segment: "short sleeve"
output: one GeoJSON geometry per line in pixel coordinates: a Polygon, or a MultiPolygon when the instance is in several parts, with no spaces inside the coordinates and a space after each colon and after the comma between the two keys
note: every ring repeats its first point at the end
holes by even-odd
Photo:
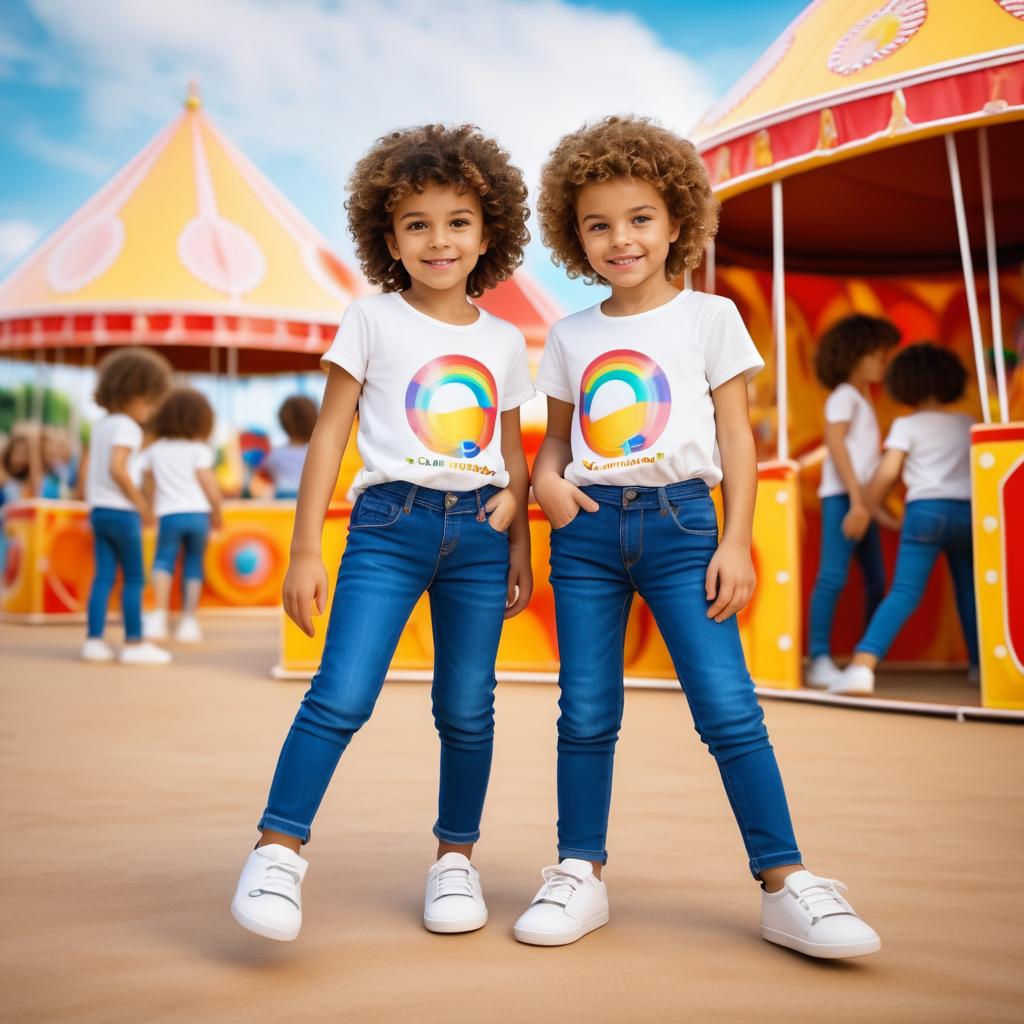
{"type": "Polygon", "coordinates": [[[858,396],[856,389],[847,384],[841,384],[831,392],[826,400],[824,409],[825,421],[829,423],[850,423],[854,416],[856,403],[858,396]]]}
{"type": "Polygon", "coordinates": [[[326,370],[332,364],[339,366],[361,383],[365,380],[370,350],[370,333],[365,314],[358,302],[353,302],[345,311],[333,342],[321,358],[321,366],[326,370]]]}
{"type": "Polygon", "coordinates": [[[152,464],[151,453],[152,447],[150,446],[137,453],[134,460],[134,465],[139,472],[146,472],[152,470],[152,464]]]}
{"type": "Polygon", "coordinates": [[[202,469],[212,469],[214,464],[214,454],[209,445],[201,444],[197,449],[195,459],[195,467],[197,470],[202,469]]]}
{"type": "Polygon", "coordinates": [[[704,340],[705,374],[712,391],[734,377],[742,373],[751,378],[764,367],[764,363],[734,303],[727,299],[719,299],[719,307],[714,313],[706,329],[704,340]]]}
{"type": "Polygon", "coordinates": [[[908,421],[906,417],[898,417],[893,421],[884,444],[884,449],[894,449],[908,453],[912,447],[912,439],[908,421]]]}
{"type": "Polygon", "coordinates": [[[548,334],[538,371],[536,386],[538,390],[552,398],[572,404],[576,403],[574,392],[569,380],[565,365],[561,342],[557,332],[557,324],[548,334]]]}
{"type": "Polygon", "coordinates": [[[517,408],[532,398],[536,393],[530,375],[528,357],[525,341],[520,333],[508,369],[502,392],[500,410],[504,412],[517,408]]]}
{"type": "Polygon", "coordinates": [[[143,432],[139,424],[126,415],[119,415],[111,435],[111,447],[126,447],[136,452],[141,446],[143,439],[143,432]]]}

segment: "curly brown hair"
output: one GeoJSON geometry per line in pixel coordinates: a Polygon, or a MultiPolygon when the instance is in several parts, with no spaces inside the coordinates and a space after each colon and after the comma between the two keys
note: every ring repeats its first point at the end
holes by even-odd
{"type": "Polygon", "coordinates": [[[393,211],[398,202],[411,192],[422,193],[428,185],[451,186],[475,192],[481,204],[488,247],[467,279],[467,294],[474,298],[508,278],[523,261],[524,248],[530,237],[525,225],[528,217],[527,191],[522,172],[510,163],[510,155],[473,125],[448,126],[431,124],[383,135],[357,165],[347,185],[351,193],[345,205],[360,264],[368,281],[381,287],[386,292],[406,290],[412,281],[402,262],[392,259],[384,234],[393,231],[393,211]]]}
{"type": "Polygon", "coordinates": [[[136,347],[126,347],[115,351],[103,359],[98,368],[98,379],[94,398],[97,404],[111,412],[118,412],[135,399],[141,397],[157,400],[169,389],[172,372],[171,367],[166,359],[149,349],[136,347]]]}
{"type": "Polygon", "coordinates": [[[298,440],[308,443],[313,433],[318,417],[318,406],[310,397],[299,395],[288,397],[278,410],[278,418],[282,428],[291,440],[298,440]]]}
{"type": "Polygon", "coordinates": [[[670,279],[700,264],[706,246],[717,230],[719,204],[712,193],[705,165],[692,143],[654,123],[650,118],[635,116],[610,116],[595,124],[584,124],[580,129],[563,137],[552,151],[542,171],[538,213],[543,242],[551,250],[553,262],[564,267],[569,278],[581,277],[589,284],[608,283],[588,262],[578,231],[576,200],[582,187],[622,177],[645,180],[655,187],[665,201],[671,221],[680,223],[679,237],[670,245],[665,266],[666,277],[670,279]]]}
{"type": "Polygon", "coordinates": [[[885,389],[895,401],[910,406],[917,406],[932,399],[944,404],[951,404],[962,398],[965,392],[968,376],[964,365],[954,352],[930,342],[920,342],[907,347],[897,354],[887,368],[884,380],[885,389]]]}
{"type": "Polygon", "coordinates": [[[900,339],[900,332],[894,324],[886,319],[860,314],[853,314],[839,320],[823,334],[814,358],[816,375],[823,385],[831,390],[848,380],[855,367],[862,358],[879,350],[895,347],[900,339]]]}
{"type": "Polygon", "coordinates": [[[158,438],[179,438],[191,440],[207,440],[212,432],[214,419],[213,411],[205,396],[194,388],[177,388],[170,392],[163,401],[152,419],[151,428],[158,438]]]}

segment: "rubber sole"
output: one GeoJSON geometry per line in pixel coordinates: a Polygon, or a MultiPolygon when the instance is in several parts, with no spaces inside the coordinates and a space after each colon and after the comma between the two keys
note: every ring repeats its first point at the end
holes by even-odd
{"type": "Polygon", "coordinates": [[[247,930],[268,939],[285,942],[294,940],[298,935],[301,928],[301,921],[299,926],[293,929],[282,929],[267,925],[247,915],[238,904],[236,899],[233,899],[231,905],[231,913],[237,923],[247,930]]]}
{"type": "Polygon", "coordinates": [[[428,931],[439,934],[452,934],[472,932],[484,927],[488,920],[488,915],[486,910],[481,917],[460,921],[449,921],[424,918],[424,926],[428,931]]]}
{"type": "Polygon", "coordinates": [[[590,932],[608,923],[610,913],[606,910],[600,914],[583,922],[573,931],[566,933],[556,933],[536,932],[521,928],[517,925],[513,928],[514,937],[519,941],[525,944],[545,946],[556,946],[570,944],[578,940],[590,932]]]}
{"type": "Polygon", "coordinates": [[[881,941],[877,938],[860,943],[837,944],[831,945],[812,943],[773,929],[761,927],[761,935],[765,940],[794,950],[811,957],[828,959],[851,958],[873,954],[881,950],[881,941]]]}

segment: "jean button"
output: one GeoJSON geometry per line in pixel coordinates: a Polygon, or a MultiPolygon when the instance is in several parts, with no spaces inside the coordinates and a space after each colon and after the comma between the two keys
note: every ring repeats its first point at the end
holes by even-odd
{"type": "Polygon", "coordinates": [[[639,493],[634,489],[631,488],[626,490],[624,496],[627,501],[632,501],[636,499],[639,493]]]}
{"type": "Polygon", "coordinates": [[[450,492],[445,494],[444,503],[445,509],[449,510],[457,504],[458,500],[458,496],[450,492]]]}

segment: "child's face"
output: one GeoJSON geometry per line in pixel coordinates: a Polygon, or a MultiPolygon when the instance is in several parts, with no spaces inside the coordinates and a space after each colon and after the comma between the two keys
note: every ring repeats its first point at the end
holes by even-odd
{"type": "Polygon", "coordinates": [[[641,179],[617,178],[606,182],[586,185],[579,192],[576,202],[577,231],[591,267],[615,288],[633,288],[655,275],[664,278],[664,269],[670,245],[679,237],[680,226],[670,220],[668,208],[660,193],[651,183],[641,179]]]}
{"type": "Polygon", "coordinates": [[[426,186],[422,194],[410,193],[399,202],[393,212],[393,230],[385,236],[393,258],[401,261],[413,281],[433,289],[444,290],[462,286],[488,246],[484,231],[483,213],[478,197],[470,190],[459,191],[453,186],[426,186]]]}
{"type": "Polygon", "coordinates": [[[7,462],[12,476],[19,477],[28,470],[30,452],[28,439],[21,434],[10,439],[7,457],[7,462]]]}
{"type": "Polygon", "coordinates": [[[879,349],[862,357],[857,366],[857,370],[862,378],[869,383],[877,383],[883,379],[889,358],[889,349],[879,349]]]}

